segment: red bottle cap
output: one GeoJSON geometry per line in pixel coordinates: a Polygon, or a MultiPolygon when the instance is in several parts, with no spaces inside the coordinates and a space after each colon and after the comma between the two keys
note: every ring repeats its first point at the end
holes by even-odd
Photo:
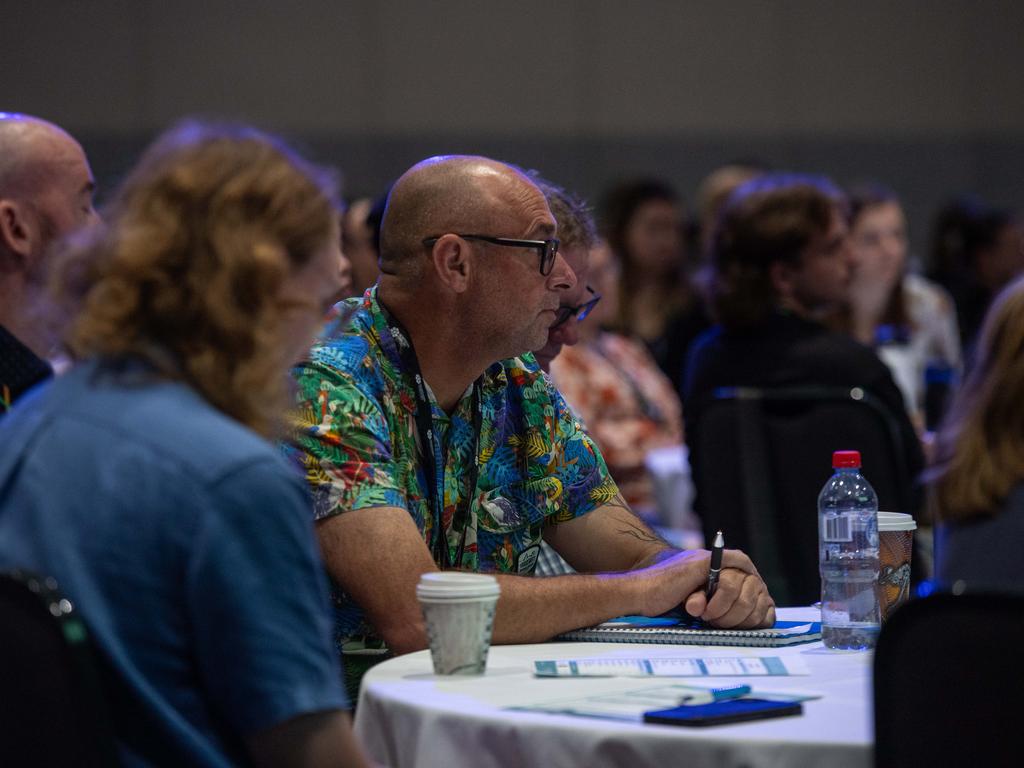
{"type": "Polygon", "coordinates": [[[861,468],[861,459],[860,452],[855,450],[842,450],[833,452],[832,464],[833,468],[861,468]]]}

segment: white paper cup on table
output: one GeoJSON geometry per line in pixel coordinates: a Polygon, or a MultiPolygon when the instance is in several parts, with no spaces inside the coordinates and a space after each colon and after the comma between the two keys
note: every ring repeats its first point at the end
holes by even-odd
{"type": "Polygon", "coordinates": [[[910,575],[913,533],[918,526],[910,514],[878,511],[878,520],[880,560],[879,584],[880,588],[881,615],[883,620],[909,597],[910,575]]]}
{"type": "Polygon", "coordinates": [[[484,672],[491,639],[494,616],[500,588],[496,578],[487,575],[448,571],[423,574],[416,589],[417,597],[424,615],[434,670],[438,675],[476,675],[484,672]]]}

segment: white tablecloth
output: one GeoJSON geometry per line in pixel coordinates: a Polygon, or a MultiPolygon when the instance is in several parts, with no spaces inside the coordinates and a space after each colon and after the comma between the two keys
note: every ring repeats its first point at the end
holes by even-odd
{"type": "MultiPolygon", "coordinates": [[[[819,642],[785,648],[739,648],[629,644],[567,643],[491,647],[485,675],[474,677],[434,676],[427,650],[392,659],[371,669],[363,681],[355,724],[356,733],[373,759],[397,768],[436,766],[629,766],[684,766],[696,768],[829,766],[835,768],[871,766],[873,731],[871,719],[871,653],[828,651],[819,642]],[[691,681],[703,686],[750,682],[755,691],[820,693],[823,698],[805,702],[802,716],[699,729],[506,710],[565,698],[636,689],[648,684],[691,681]],[[728,655],[801,656],[811,671],[811,676],[736,678],[534,678],[533,660],[610,656],[724,656],[728,655]]],[[[816,609],[780,609],[780,619],[818,620],[816,609]]]]}

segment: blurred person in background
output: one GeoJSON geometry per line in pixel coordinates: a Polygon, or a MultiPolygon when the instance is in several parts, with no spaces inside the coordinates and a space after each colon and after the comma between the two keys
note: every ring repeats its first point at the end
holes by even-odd
{"type": "Polygon", "coordinates": [[[682,379],[687,350],[691,341],[709,325],[703,303],[690,282],[686,263],[685,242],[685,211],[675,191],[664,182],[654,179],[642,179],[623,183],[610,190],[601,207],[600,230],[621,264],[621,284],[619,294],[619,311],[615,323],[616,330],[639,339],[647,345],[659,366],[677,389],[682,379]]]}
{"type": "Polygon", "coordinates": [[[559,308],[549,329],[546,344],[533,353],[542,371],[550,372],[552,362],[566,346],[576,345],[580,338],[580,324],[595,307],[601,296],[588,284],[590,251],[598,241],[596,227],[586,202],[531,170],[527,175],[543,193],[556,223],[559,237],[559,253],[566,261],[576,276],[576,283],[560,293],[559,308]]]}
{"type": "Polygon", "coordinates": [[[93,207],[95,184],[87,158],[79,143],[61,128],[44,120],[26,115],[0,112],[0,418],[23,393],[53,373],[48,358],[51,354],[54,340],[35,311],[49,271],[47,251],[56,240],[78,228],[97,224],[98,217],[93,207]]]}
{"type": "Polygon", "coordinates": [[[908,271],[908,243],[906,219],[900,201],[893,192],[877,184],[853,188],[848,197],[850,205],[850,244],[853,260],[848,302],[830,318],[830,324],[838,330],[846,331],[862,344],[874,348],[889,368],[903,395],[908,413],[919,428],[925,428],[926,378],[937,379],[944,374],[947,386],[961,366],[960,342],[955,309],[949,295],[937,284],[908,271]]]}
{"type": "MultiPolygon", "coordinates": [[[[606,244],[598,240],[592,214],[584,201],[536,175],[531,177],[544,194],[558,227],[560,250],[576,274],[577,284],[561,294],[560,309],[548,333],[548,343],[534,354],[542,369],[550,373],[557,388],[600,448],[608,468],[633,511],[651,522],[659,522],[652,480],[645,466],[645,458],[650,450],[681,443],[682,426],[678,396],[643,344],[617,333],[602,330],[602,326],[613,323],[616,316],[619,276],[618,265],[606,244]]],[[[558,557],[543,546],[537,569],[545,574],[567,571],[567,565],[556,570],[548,561],[558,557]]]]}
{"type": "Polygon", "coordinates": [[[121,759],[125,765],[278,766],[363,765],[349,726],[338,658],[331,643],[326,578],[310,520],[310,501],[304,485],[270,440],[280,435],[289,405],[288,366],[305,352],[340,284],[340,236],[333,180],[273,138],[249,129],[184,123],[151,146],[114,196],[105,227],[84,233],[54,258],[54,312],[68,322],[62,340],[76,365],[21,399],[0,428],[0,567],[27,569],[53,577],[81,614],[98,651],[121,759]]]}
{"type": "Polygon", "coordinates": [[[353,296],[360,296],[370,287],[376,283],[379,276],[379,237],[380,223],[386,196],[377,199],[366,197],[356,199],[349,204],[342,217],[342,248],[351,266],[351,283],[345,294],[339,296],[339,300],[353,296]]]}
{"type": "Polygon", "coordinates": [[[846,202],[842,192],[827,178],[774,172],[749,181],[732,193],[714,234],[712,299],[718,324],[693,344],[683,398],[685,431],[697,489],[696,512],[702,514],[698,447],[703,417],[719,387],[860,386],[877,395],[899,424],[911,476],[916,476],[923,463],[919,443],[890,372],[873,351],[844,334],[828,330],[822,320],[847,302],[854,264],[848,238],[846,202]]]}
{"type": "Polygon", "coordinates": [[[725,164],[715,169],[703,179],[698,187],[695,199],[696,210],[699,218],[698,235],[699,258],[704,265],[710,258],[710,248],[715,226],[722,209],[729,197],[736,188],[765,172],[765,168],[762,164],[750,161],[725,164]]]}
{"type": "Polygon", "coordinates": [[[651,450],[682,443],[682,414],[677,394],[644,345],[619,333],[602,329],[616,317],[619,277],[619,266],[610,248],[602,242],[590,251],[588,278],[593,300],[600,299],[590,312],[587,321],[576,326],[577,344],[565,346],[551,364],[551,374],[554,382],[599,446],[611,473],[633,511],[652,522],[659,522],[654,488],[645,464],[645,458],[651,450]]]}
{"type": "MultiPolygon", "coordinates": [[[[535,171],[528,171],[527,175],[544,195],[550,211],[555,220],[559,238],[559,253],[576,275],[576,283],[560,292],[559,304],[553,323],[549,326],[546,344],[534,352],[537,363],[545,373],[550,374],[552,362],[565,347],[577,344],[580,340],[579,327],[601,298],[587,283],[589,272],[589,250],[597,241],[596,229],[586,202],[542,177],[535,171]]],[[[546,542],[541,540],[534,574],[542,577],[566,575],[577,571],[546,542]]],[[[574,418],[580,419],[579,413],[573,411],[574,418]]],[[[571,410],[573,404],[566,402],[571,410]]]]}
{"type": "Polygon", "coordinates": [[[966,351],[965,366],[971,365],[971,349],[986,311],[992,299],[999,290],[1024,269],[1024,244],[1020,222],[1009,210],[996,208],[975,197],[968,196],[953,200],[938,213],[932,235],[932,256],[930,277],[949,291],[955,302],[961,341],[966,351]]]}
{"type": "Polygon", "coordinates": [[[1019,592],[1024,590],[1024,561],[1019,554],[1024,537],[1024,409],[1021,405],[1024,388],[1024,277],[1018,277],[996,297],[985,319],[978,340],[975,363],[955,397],[951,410],[936,438],[934,466],[928,474],[930,509],[937,525],[936,542],[936,580],[948,587],[959,581],[973,591],[1002,590],[1019,592]]]}

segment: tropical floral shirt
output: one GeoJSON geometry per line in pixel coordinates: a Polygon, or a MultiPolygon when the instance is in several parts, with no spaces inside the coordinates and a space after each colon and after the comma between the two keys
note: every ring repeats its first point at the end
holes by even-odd
{"type": "MultiPolygon", "coordinates": [[[[601,455],[530,354],[492,364],[483,375],[480,389],[481,435],[474,435],[472,386],[449,415],[431,398],[432,425],[442,439],[434,441],[434,462],[443,492],[443,520],[437,521],[419,454],[414,381],[403,367],[400,345],[407,343],[403,333],[392,331],[385,308],[377,301],[376,288],[370,288],[361,299],[349,299],[311,351],[309,360],[293,370],[298,384],[299,424],[293,443],[285,449],[301,464],[313,493],[317,520],[354,509],[388,506],[406,508],[433,552],[438,525],[444,533],[453,566],[470,571],[533,574],[544,525],[572,519],[609,502],[618,492],[601,455]],[[471,498],[461,561],[455,562],[464,533],[454,527],[455,510],[471,498]],[[475,488],[468,487],[473,459],[479,463],[475,488]]],[[[336,636],[345,653],[355,651],[374,635],[358,606],[342,592],[335,590],[336,636]]]]}

